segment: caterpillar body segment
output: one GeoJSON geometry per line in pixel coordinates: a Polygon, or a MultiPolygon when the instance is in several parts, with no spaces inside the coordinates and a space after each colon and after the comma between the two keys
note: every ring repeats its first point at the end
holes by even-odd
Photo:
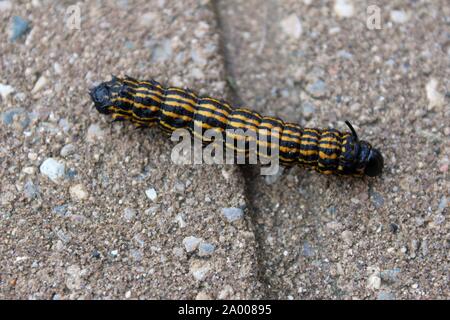
{"type": "Polygon", "coordinates": [[[155,80],[141,81],[128,77],[123,78],[113,77],[111,81],[102,83],[91,90],[90,94],[97,110],[103,114],[109,114],[117,121],[128,120],[141,127],[151,127],[157,125],[163,130],[169,133],[182,128],[189,130],[195,137],[201,139],[205,145],[213,141],[203,134],[208,130],[213,130],[222,136],[226,146],[248,157],[251,144],[255,145],[259,159],[269,155],[261,153],[260,149],[270,150],[277,149],[281,165],[286,166],[300,165],[311,168],[322,174],[331,174],[361,176],[377,176],[381,174],[383,166],[383,158],[380,152],[365,141],[359,140],[352,126],[346,122],[352,132],[343,132],[333,129],[305,128],[274,117],[268,117],[246,108],[234,108],[224,101],[210,97],[202,97],[187,89],[163,86],[155,80]]]}

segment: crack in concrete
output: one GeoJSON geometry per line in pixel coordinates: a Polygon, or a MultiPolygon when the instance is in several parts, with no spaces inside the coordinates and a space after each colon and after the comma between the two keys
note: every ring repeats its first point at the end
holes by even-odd
{"type": "MultiPolygon", "coordinates": [[[[256,217],[257,211],[254,204],[255,202],[254,196],[256,193],[254,180],[258,177],[254,167],[250,165],[241,165],[239,167],[245,182],[244,193],[247,200],[247,208],[252,225],[251,228],[255,236],[255,240],[257,244],[256,253],[258,269],[257,276],[263,287],[263,299],[275,298],[275,296],[270,295],[270,283],[266,276],[266,268],[263,262],[267,260],[265,252],[262,248],[263,244],[263,239],[262,234],[258,231],[256,217]]],[[[227,80],[228,95],[231,101],[235,105],[243,105],[243,101],[239,93],[239,89],[234,80],[235,78],[234,66],[227,46],[229,42],[230,36],[222,16],[219,3],[222,0],[211,0],[212,9],[216,18],[217,28],[219,35],[219,51],[223,57],[225,73],[225,77],[227,80]]]]}

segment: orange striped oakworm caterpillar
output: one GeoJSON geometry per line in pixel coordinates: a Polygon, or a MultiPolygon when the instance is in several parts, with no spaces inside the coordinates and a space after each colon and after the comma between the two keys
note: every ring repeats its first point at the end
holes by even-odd
{"type": "Polygon", "coordinates": [[[350,123],[346,121],[351,132],[343,132],[333,129],[303,128],[297,124],[285,122],[277,118],[263,116],[256,112],[245,108],[233,108],[227,102],[210,97],[200,96],[190,90],[173,87],[165,87],[153,80],[145,81],[140,81],[127,76],[123,78],[113,76],[112,80],[101,84],[91,89],[90,94],[97,110],[103,114],[111,114],[114,120],[128,120],[141,127],[149,127],[157,125],[162,129],[169,132],[183,128],[193,132],[196,126],[200,126],[202,130],[211,129],[217,130],[226,136],[229,129],[240,129],[249,130],[256,133],[257,143],[261,141],[268,141],[269,146],[276,137],[280,163],[285,166],[299,165],[311,168],[322,174],[331,174],[374,177],[382,174],[383,162],[383,155],[369,143],[359,139],[350,123]]]}

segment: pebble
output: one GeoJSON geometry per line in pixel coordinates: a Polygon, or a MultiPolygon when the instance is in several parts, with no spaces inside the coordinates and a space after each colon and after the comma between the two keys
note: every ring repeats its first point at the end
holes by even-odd
{"type": "Polygon", "coordinates": [[[175,220],[178,224],[180,228],[182,228],[186,227],[187,224],[186,223],[184,219],[184,215],[182,214],[178,214],[175,218],[175,220]]]}
{"type": "Polygon", "coordinates": [[[68,205],[64,204],[64,205],[55,206],[52,210],[52,213],[57,214],[55,215],[63,216],[67,215],[68,209],[68,205]]]}
{"type": "Polygon", "coordinates": [[[88,129],[87,132],[86,138],[88,142],[93,142],[99,139],[103,138],[105,133],[98,124],[91,124],[88,129]]]}
{"type": "Polygon", "coordinates": [[[345,243],[350,246],[353,244],[353,233],[351,231],[347,230],[346,230],[342,232],[341,235],[342,238],[345,243]]]}
{"type": "Polygon", "coordinates": [[[322,80],[318,79],[313,83],[309,84],[306,88],[306,92],[307,90],[313,97],[318,98],[324,97],[326,95],[327,89],[326,83],[322,80]]]}
{"type": "Polygon", "coordinates": [[[233,288],[229,285],[225,285],[224,287],[219,293],[217,297],[217,299],[222,300],[226,299],[230,299],[233,296],[234,292],[233,288]]]}
{"type": "Polygon", "coordinates": [[[183,244],[185,247],[187,253],[192,252],[196,250],[202,240],[203,239],[192,236],[188,236],[183,239],[183,244]]]}
{"type": "Polygon", "coordinates": [[[370,192],[370,198],[372,203],[373,203],[376,208],[378,208],[382,207],[384,203],[384,199],[380,193],[376,192],[370,192]]]}
{"type": "Polygon", "coordinates": [[[438,214],[440,214],[446,209],[448,204],[446,196],[442,196],[439,203],[437,211],[438,214]]]}
{"type": "Polygon", "coordinates": [[[201,261],[196,260],[191,264],[190,268],[190,272],[197,281],[201,281],[205,279],[207,275],[211,268],[209,263],[201,261]]]}
{"type": "Polygon", "coordinates": [[[285,33],[289,36],[295,39],[299,39],[302,33],[302,27],[301,22],[299,18],[296,14],[291,14],[291,15],[282,20],[280,24],[283,31],[285,33]]]}
{"type": "Polygon", "coordinates": [[[377,296],[377,300],[396,300],[395,295],[392,293],[388,291],[380,291],[377,296]]]}
{"type": "Polygon", "coordinates": [[[376,290],[380,289],[381,285],[381,279],[378,273],[373,273],[375,274],[370,275],[367,281],[367,288],[372,290],[376,290]]]}
{"type": "Polygon", "coordinates": [[[74,145],[72,144],[67,144],[60,150],[60,154],[62,157],[66,157],[74,153],[76,149],[74,145]]]}
{"type": "Polygon", "coordinates": [[[169,39],[164,39],[164,40],[152,44],[151,47],[152,52],[151,55],[151,61],[156,63],[159,62],[163,62],[169,59],[172,55],[172,47],[171,40],[169,39]]]}
{"type": "Polygon", "coordinates": [[[13,93],[15,90],[12,86],[0,83],[0,95],[4,101],[11,93],[13,93]]]}
{"type": "Polygon", "coordinates": [[[14,16],[12,22],[12,26],[11,30],[10,39],[13,43],[14,42],[20,38],[30,30],[30,26],[28,21],[18,16],[14,16]]]}
{"type": "Polygon", "coordinates": [[[196,296],[195,300],[212,300],[211,296],[209,295],[205,292],[201,291],[202,292],[199,292],[196,296]]]}
{"type": "Polygon", "coordinates": [[[77,184],[73,186],[72,185],[69,189],[69,192],[73,200],[84,200],[88,198],[89,194],[86,190],[85,186],[82,184],[77,184]]]}
{"type": "Polygon", "coordinates": [[[313,257],[314,255],[314,250],[310,243],[306,241],[303,244],[302,251],[302,255],[306,257],[313,257]]]}
{"type": "Polygon", "coordinates": [[[119,253],[118,250],[112,250],[110,253],[111,256],[116,257],[117,257],[119,253]]]}
{"type": "Polygon", "coordinates": [[[8,125],[9,125],[13,124],[15,119],[17,118],[22,128],[24,129],[29,125],[30,121],[30,120],[24,109],[25,108],[14,108],[7,110],[6,111],[2,113],[2,120],[3,124],[8,125]]]}
{"type": "Polygon", "coordinates": [[[334,9],[335,12],[338,17],[343,18],[347,18],[352,17],[355,13],[354,5],[353,5],[352,1],[348,0],[335,0],[334,9]]]}
{"type": "Polygon", "coordinates": [[[398,280],[399,275],[401,271],[401,269],[399,268],[393,268],[395,269],[390,269],[381,271],[380,274],[381,279],[386,282],[397,282],[398,280]]]}
{"type": "Polygon", "coordinates": [[[225,217],[228,221],[229,222],[233,222],[237,220],[239,220],[243,218],[244,212],[241,208],[229,207],[231,208],[222,208],[222,212],[225,217]]]}
{"type": "Polygon", "coordinates": [[[141,261],[142,261],[143,255],[141,250],[131,249],[130,251],[130,255],[133,259],[133,260],[138,262],[141,261]]]}
{"type": "Polygon", "coordinates": [[[445,101],[445,96],[438,91],[438,87],[439,83],[435,78],[431,78],[426,85],[426,94],[429,102],[428,107],[429,111],[430,110],[436,107],[441,107],[444,105],[445,101]]]}
{"type": "Polygon", "coordinates": [[[48,80],[45,76],[41,76],[36,82],[31,92],[33,94],[37,93],[38,92],[44,88],[47,85],[48,81],[48,80]]]}
{"type": "Polygon", "coordinates": [[[136,216],[136,210],[135,210],[131,208],[125,208],[124,212],[123,213],[123,218],[128,222],[132,221],[136,216]]]}
{"type": "Polygon", "coordinates": [[[402,24],[408,21],[409,17],[408,16],[404,11],[400,10],[393,10],[391,11],[390,12],[390,20],[393,22],[397,23],[402,24]]]}
{"type": "Polygon", "coordinates": [[[0,2],[0,12],[3,12],[8,11],[12,9],[12,5],[11,1],[5,0],[1,1],[0,2]]]}
{"type": "Polygon", "coordinates": [[[131,291],[127,291],[125,294],[125,298],[128,299],[131,297],[131,291]]]}
{"type": "Polygon", "coordinates": [[[36,171],[36,168],[31,166],[27,167],[25,167],[22,169],[22,173],[23,172],[26,174],[30,175],[34,175],[36,171]]]}
{"type": "Polygon", "coordinates": [[[156,201],[157,197],[157,194],[155,189],[154,188],[150,188],[145,191],[146,196],[152,201],[156,201]]]}
{"type": "Polygon", "coordinates": [[[205,242],[201,242],[198,247],[199,252],[199,256],[203,257],[205,256],[209,256],[214,253],[215,249],[215,247],[213,244],[205,242]]]}
{"type": "Polygon", "coordinates": [[[314,114],[316,110],[316,108],[314,104],[308,101],[306,101],[302,103],[302,114],[304,117],[304,118],[308,120],[311,119],[314,114]]]}
{"type": "Polygon", "coordinates": [[[40,173],[47,177],[51,180],[56,183],[58,183],[63,176],[64,178],[65,171],[65,167],[64,163],[60,162],[53,158],[48,158],[41,164],[40,169],[40,173]]]}
{"type": "Polygon", "coordinates": [[[68,276],[67,277],[65,282],[68,289],[73,290],[79,290],[81,287],[81,271],[80,267],[76,265],[72,265],[67,268],[66,272],[68,276]]]}
{"type": "Polygon", "coordinates": [[[30,179],[25,183],[24,188],[24,193],[25,197],[31,200],[37,198],[39,195],[39,190],[30,179]]]}

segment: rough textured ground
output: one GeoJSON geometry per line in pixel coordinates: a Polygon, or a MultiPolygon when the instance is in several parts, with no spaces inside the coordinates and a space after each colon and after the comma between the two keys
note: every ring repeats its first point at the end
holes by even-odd
{"type": "Polygon", "coordinates": [[[406,299],[449,299],[450,224],[448,215],[449,109],[450,9],[446,2],[374,1],[380,9],[382,30],[367,28],[367,7],[364,1],[256,1],[149,1],[82,2],[80,30],[69,30],[64,15],[71,1],[52,4],[46,1],[18,2],[0,1],[0,116],[0,298],[157,298],[406,299]],[[346,179],[322,176],[295,168],[276,178],[262,178],[254,167],[173,165],[170,160],[172,143],[156,130],[136,130],[127,124],[113,124],[93,110],[86,91],[93,85],[108,78],[110,74],[127,74],[142,78],[153,77],[163,82],[225,97],[267,114],[275,115],[310,126],[330,126],[343,129],[346,118],[354,124],[360,136],[378,146],[385,155],[386,169],[380,179],[346,179]],[[244,208],[245,218],[229,221],[221,209],[233,207],[244,208]],[[54,182],[45,175],[47,165],[63,168],[54,182]],[[29,23],[29,31],[20,33],[17,15],[29,23]],[[10,33],[15,29],[20,36],[13,42],[10,33]]]}

